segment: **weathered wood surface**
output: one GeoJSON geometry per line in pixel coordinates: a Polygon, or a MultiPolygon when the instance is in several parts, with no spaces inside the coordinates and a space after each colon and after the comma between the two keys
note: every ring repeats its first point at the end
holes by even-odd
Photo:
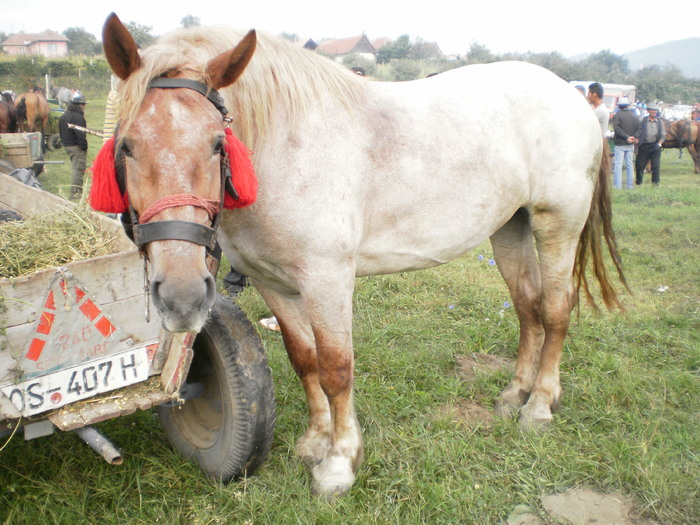
{"type": "MultiPolygon", "coordinates": [[[[13,384],[54,369],[81,363],[93,359],[92,348],[83,348],[79,345],[59,345],[53,338],[58,322],[50,329],[52,340],[46,335],[47,342],[38,361],[27,359],[28,349],[37,332],[51,289],[56,300],[55,317],[73,315],[67,318],[63,317],[62,338],[70,328],[65,326],[66,319],[83,319],[74,311],[80,308],[78,300],[71,296],[78,289],[98,307],[102,315],[118,329],[109,336],[102,339],[104,343],[99,355],[107,355],[118,352],[131,345],[160,339],[160,320],[155,310],[151,308],[151,321],[147,324],[145,315],[144,276],[143,262],[134,246],[124,233],[120,222],[95,212],[95,218],[107,232],[115,237],[113,245],[116,253],[69,263],[59,268],[49,268],[16,278],[0,278],[0,385],[13,384]],[[62,294],[58,286],[62,283],[69,288],[67,294],[62,294]]],[[[4,174],[0,174],[0,208],[12,210],[25,217],[56,213],[75,208],[75,204],[52,194],[29,187],[4,174]]],[[[128,404],[102,403],[98,405],[86,405],[78,412],[67,410],[71,405],[57,412],[47,413],[59,428],[67,429],[126,414],[140,408],[146,408],[172,397],[159,389],[146,395],[131,397],[128,404]]],[[[0,393],[0,420],[16,418],[19,414],[8,398],[0,393]]],[[[162,367],[165,356],[159,358],[162,367]]],[[[154,368],[151,373],[160,373],[154,368]]]]}

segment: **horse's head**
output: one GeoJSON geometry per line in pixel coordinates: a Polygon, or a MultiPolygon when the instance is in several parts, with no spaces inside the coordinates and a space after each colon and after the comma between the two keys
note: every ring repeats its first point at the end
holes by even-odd
{"type": "MultiPolygon", "coordinates": [[[[172,69],[157,78],[147,79],[143,87],[145,94],[132,108],[122,108],[116,149],[130,205],[139,224],[135,228],[136,238],[152,265],[151,297],[168,331],[199,331],[215,298],[215,281],[206,265],[206,250],[212,248],[218,214],[223,201],[221,155],[225,142],[224,109],[216,90],[231,84],[241,75],[255,50],[256,36],[252,30],[236,47],[202,64],[188,64],[181,69],[172,69]]],[[[103,44],[106,57],[115,75],[125,81],[137,82],[145,66],[134,40],[115,14],[110,14],[103,29],[103,44]]]]}

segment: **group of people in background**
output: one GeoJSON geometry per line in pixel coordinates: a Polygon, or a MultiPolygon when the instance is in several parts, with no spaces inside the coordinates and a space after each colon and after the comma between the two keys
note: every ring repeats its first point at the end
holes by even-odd
{"type": "MultiPolygon", "coordinates": [[[[630,108],[630,101],[625,97],[618,99],[618,107],[612,118],[613,138],[615,148],[614,155],[613,182],[614,188],[622,189],[622,167],[624,163],[626,170],[626,188],[633,189],[635,184],[641,186],[647,164],[651,163],[652,185],[657,186],[660,182],[660,162],[662,146],[666,133],[664,123],[659,117],[659,108],[654,104],[646,106],[646,114],[640,117],[636,111],[630,108]],[[633,163],[634,165],[634,184],[633,182],[633,163]]],[[[593,83],[588,88],[587,99],[592,107],[601,127],[601,131],[604,137],[608,137],[610,124],[610,113],[603,100],[604,96],[604,89],[601,83],[593,83]]]]}

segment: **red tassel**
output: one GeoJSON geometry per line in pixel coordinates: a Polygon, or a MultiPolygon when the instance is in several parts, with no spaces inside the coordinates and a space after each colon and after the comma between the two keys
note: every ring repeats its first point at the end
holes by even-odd
{"type": "Polygon", "coordinates": [[[89,201],[92,208],[98,211],[109,213],[122,213],[128,211],[128,199],[126,194],[122,194],[117,183],[115,156],[114,150],[115,141],[113,136],[104,144],[98,153],[91,168],[92,174],[92,183],[89,196],[89,201]]]}
{"type": "Polygon", "coordinates": [[[225,151],[229,161],[229,165],[232,175],[232,180],[233,186],[239,198],[237,200],[226,191],[224,199],[224,208],[230,209],[235,208],[242,208],[251,205],[256,201],[258,185],[257,180],[250,156],[251,153],[245,145],[233,134],[230,128],[225,128],[226,138],[225,151]]]}

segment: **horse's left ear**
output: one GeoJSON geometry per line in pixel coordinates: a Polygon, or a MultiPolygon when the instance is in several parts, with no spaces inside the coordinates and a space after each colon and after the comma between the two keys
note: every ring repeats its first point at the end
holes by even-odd
{"type": "Polygon", "coordinates": [[[121,80],[126,80],[131,74],[142,66],[142,62],[138,52],[138,46],[132,36],[115,13],[111,13],[105,22],[103,29],[103,46],[105,55],[112,70],[121,80]]]}
{"type": "Polygon", "coordinates": [[[231,85],[242,74],[249,62],[256,48],[257,39],[255,30],[250,30],[236,47],[219,55],[207,63],[206,71],[211,81],[211,87],[216,90],[231,85]]]}

